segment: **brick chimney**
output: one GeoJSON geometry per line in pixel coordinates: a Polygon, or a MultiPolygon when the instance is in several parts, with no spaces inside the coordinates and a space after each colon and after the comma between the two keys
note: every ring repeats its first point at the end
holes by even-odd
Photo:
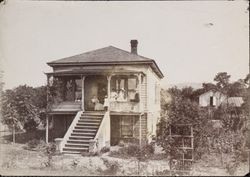
{"type": "Polygon", "coordinates": [[[138,55],[137,54],[137,47],[138,41],[136,40],[132,40],[130,41],[131,47],[131,53],[138,55]]]}

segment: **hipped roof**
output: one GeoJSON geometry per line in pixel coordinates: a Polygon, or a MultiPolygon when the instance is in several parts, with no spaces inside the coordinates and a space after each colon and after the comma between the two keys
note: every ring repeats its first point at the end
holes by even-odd
{"type": "Polygon", "coordinates": [[[108,46],[108,47],[103,48],[76,55],[64,58],[50,62],[47,63],[48,65],[53,67],[55,66],[59,66],[64,65],[62,66],[68,65],[72,66],[73,65],[108,65],[127,64],[146,64],[150,65],[153,70],[158,76],[158,77],[162,78],[164,77],[162,73],[157,65],[153,59],[148,58],[135,54],[126,51],[112,46],[108,46]]]}

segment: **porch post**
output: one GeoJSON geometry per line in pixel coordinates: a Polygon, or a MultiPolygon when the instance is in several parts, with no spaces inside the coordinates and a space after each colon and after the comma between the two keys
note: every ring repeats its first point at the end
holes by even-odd
{"type": "Polygon", "coordinates": [[[46,120],[46,143],[48,143],[48,139],[49,127],[49,117],[47,113],[46,120]]]}
{"type": "Polygon", "coordinates": [[[142,112],[142,102],[141,98],[142,98],[141,94],[142,92],[142,85],[141,87],[142,83],[141,78],[142,74],[140,72],[138,75],[138,79],[139,83],[138,81],[139,91],[139,112],[142,112]]]}
{"type": "Polygon", "coordinates": [[[139,129],[139,145],[141,148],[141,144],[142,140],[141,141],[142,137],[142,132],[141,121],[141,117],[142,115],[140,113],[139,122],[139,126],[140,124],[139,129]]]}
{"type": "Polygon", "coordinates": [[[139,91],[138,90],[139,94],[139,110],[140,114],[139,121],[139,145],[141,148],[142,142],[142,128],[141,121],[142,113],[141,115],[142,111],[142,102],[141,97],[142,99],[141,95],[142,91],[141,82],[142,84],[141,77],[142,76],[141,73],[139,73],[138,75],[138,79],[139,83],[138,81],[139,91]]]}
{"type": "Polygon", "coordinates": [[[85,76],[82,76],[82,111],[84,112],[85,111],[84,98],[84,84],[85,76]]]}
{"type": "Polygon", "coordinates": [[[108,84],[108,88],[107,92],[109,92],[107,94],[109,102],[108,111],[110,108],[110,94],[111,90],[110,86],[111,78],[113,76],[109,75],[107,77],[108,84]]]}
{"type": "Polygon", "coordinates": [[[51,75],[47,74],[47,96],[46,94],[47,98],[46,97],[47,101],[46,114],[46,136],[45,134],[46,143],[48,143],[48,134],[49,124],[48,126],[49,122],[48,120],[49,118],[48,110],[50,105],[49,104],[49,85],[50,87],[49,82],[50,76],[51,75]]]}

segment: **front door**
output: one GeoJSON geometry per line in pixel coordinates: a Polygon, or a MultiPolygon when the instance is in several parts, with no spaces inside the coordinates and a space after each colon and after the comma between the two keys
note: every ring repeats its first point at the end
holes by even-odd
{"type": "Polygon", "coordinates": [[[85,78],[84,91],[84,95],[85,101],[84,99],[85,106],[85,110],[88,111],[103,111],[104,109],[103,107],[105,95],[107,95],[107,80],[105,76],[89,76],[85,78]]]}

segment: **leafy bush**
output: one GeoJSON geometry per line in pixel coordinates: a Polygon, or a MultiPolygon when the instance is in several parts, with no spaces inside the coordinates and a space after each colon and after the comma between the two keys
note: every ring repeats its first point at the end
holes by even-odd
{"type": "Polygon", "coordinates": [[[135,157],[140,160],[145,160],[154,154],[154,150],[155,150],[153,145],[152,144],[148,144],[141,147],[137,144],[129,144],[121,148],[117,151],[112,151],[110,152],[110,156],[114,156],[126,158],[133,157],[135,157]]]}
{"type": "Polygon", "coordinates": [[[129,144],[121,148],[117,151],[111,151],[110,154],[112,156],[120,156],[125,158],[130,157],[135,157],[139,154],[140,150],[140,149],[139,145],[133,144],[129,144]]]}
{"type": "Polygon", "coordinates": [[[53,165],[52,162],[52,158],[56,151],[56,144],[54,143],[50,143],[46,145],[45,154],[47,157],[47,161],[43,163],[45,166],[46,167],[51,167],[53,165]]]}
{"type": "Polygon", "coordinates": [[[34,150],[40,150],[45,149],[46,145],[46,143],[42,140],[33,139],[33,140],[28,141],[27,145],[27,149],[34,150]]]}
{"type": "Polygon", "coordinates": [[[24,128],[27,132],[31,132],[36,130],[36,129],[39,124],[34,120],[32,119],[28,121],[29,122],[24,123],[24,128]]]}
{"type": "Polygon", "coordinates": [[[154,144],[146,144],[146,145],[142,147],[142,153],[145,154],[154,154],[155,150],[155,149],[153,145],[154,144]]]}
{"type": "Polygon", "coordinates": [[[106,147],[103,147],[100,151],[100,153],[105,153],[110,151],[110,148],[105,146],[106,147]]]}

